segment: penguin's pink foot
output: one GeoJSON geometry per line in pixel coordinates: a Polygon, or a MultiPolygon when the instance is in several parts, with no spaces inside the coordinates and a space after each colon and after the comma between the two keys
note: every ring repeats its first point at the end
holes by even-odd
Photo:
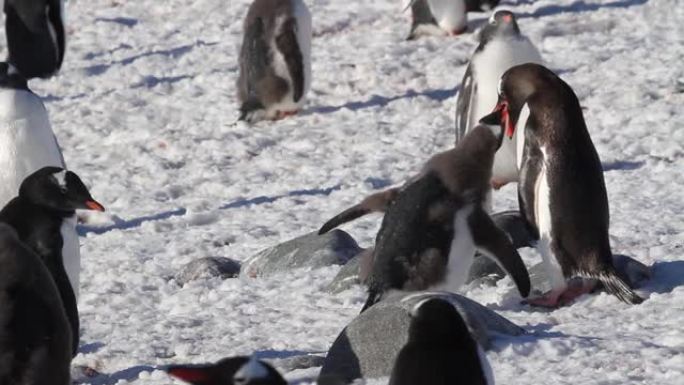
{"type": "Polygon", "coordinates": [[[564,306],[570,303],[580,296],[586,294],[591,293],[594,289],[596,285],[596,281],[584,280],[579,280],[577,281],[571,281],[568,287],[563,289],[555,289],[550,291],[539,297],[525,300],[524,302],[532,306],[551,308],[555,308],[564,306]]]}
{"type": "Polygon", "coordinates": [[[280,120],[289,117],[294,116],[298,114],[298,110],[294,110],[292,111],[277,111],[276,115],[275,120],[280,120]]]}
{"type": "Polygon", "coordinates": [[[467,26],[462,27],[464,28],[452,30],[449,34],[451,36],[455,36],[460,35],[466,32],[467,30],[467,26]]]}
{"type": "Polygon", "coordinates": [[[492,178],[490,182],[493,189],[498,190],[507,184],[508,184],[508,181],[502,180],[503,179],[492,178]]]}

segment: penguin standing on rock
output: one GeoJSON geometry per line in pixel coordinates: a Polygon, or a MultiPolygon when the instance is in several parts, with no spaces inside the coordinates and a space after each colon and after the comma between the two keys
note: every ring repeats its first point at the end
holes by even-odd
{"type": "Polygon", "coordinates": [[[202,365],[172,365],[165,370],[172,376],[195,385],[287,385],[287,383],[279,372],[267,363],[256,359],[256,357],[239,356],[223,359],[214,364],[202,365]]]}
{"type": "MultiPolygon", "coordinates": [[[[476,126],[481,118],[490,113],[495,106],[498,99],[497,89],[498,81],[506,70],[516,65],[527,63],[542,63],[542,59],[538,51],[529,39],[521,33],[514,14],[509,11],[502,10],[493,14],[488,23],[480,32],[480,42],[471,59],[461,83],[461,89],[458,93],[456,115],[456,141],[461,140],[469,130],[476,126]]],[[[502,144],[495,157],[494,163],[492,185],[497,189],[508,183],[518,181],[518,171],[516,165],[516,144],[521,134],[516,132],[512,138],[505,137],[502,144]]]]}
{"type": "Polygon", "coordinates": [[[464,33],[467,29],[466,0],[411,0],[406,8],[411,8],[412,16],[412,20],[411,29],[407,40],[413,40],[421,36],[428,35],[444,36],[449,35],[458,35],[464,33]]]}
{"type": "Polygon", "coordinates": [[[267,119],[279,119],[296,114],[303,104],[311,83],[311,43],[312,35],[310,11],[302,0],[255,0],[250,7],[244,23],[244,35],[239,62],[238,96],[240,103],[240,120],[251,122],[267,119]]]}
{"type": "Polygon", "coordinates": [[[417,304],[411,313],[408,341],[398,354],[388,385],[414,385],[418,384],[441,385],[494,385],[493,373],[483,350],[472,337],[462,317],[452,304],[445,300],[437,298],[432,298],[417,304]]]}
{"type": "Polygon", "coordinates": [[[520,176],[518,186],[520,210],[538,240],[537,248],[542,256],[553,289],[541,298],[528,300],[534,305],[554,307],[568,302],[586,291],[568,288],[567,279],[575,276],[598,279],[610,293],[627,303],[638,304],[644,300],[631,289],[625,278],[615,269],[609,240],[609,207],[601,163],[586,126],[578,99],[570,86],[545,67],[535,64],[524,64],[510,69],[502,76],[499,87],[499,99],[494,116],[498,117],[509,139],[518,131],[523,140],[523,151],[516,153],[520,176]]]}
{"type": "MultiPolygon", "coordinates": [[[[399,189],[390,190],[384,194],[376,194],[363,203],[352,208],[325,224],[323,231],[372,211],[386,211],[381,227],[377,235],[373,255],[373,265],[368,279],[369,295],[362,311],[379,301],[389,289],[414,291],[430,289],[457,291],[466,281],[477,250],[494,260],[511,276],[522,296],[527,298],[530,288],[529,276],[525,266],[506,234],[496,226],[483,207],[484,200],[490,190],[491,167],[495,153],[501,142],[503,133],[500,126],[483,124],[471,131],[455,148],[432,157],[419,175],[399,189]]],[[[499,117],[486,117],[483,122],[489,119],[498,121],[499,117]]]]}
{"type": "Polygon", "coordinates": [[[70,385],[70,366],[72,354],[72,334],[59,293],[49,272],[39,257],[19,240],[15,231],[7,225],[0,222],[0,384],[53,385],[70,385]]]}
{"type": "Polygon", "coordinates": [[[64,266],[63,259],[68,247],[65,232],[69,230],[77,209],[104,211],[104,207],[94,200],[78,176],[72,172],[56,167],[44,167],[29,176],[21,185],[18,196],[7,204],[0,212],[0,221],[9,225],[15,229],[20,239],[41,258],[55,282],[71,326],[73,354],[77,352],[79,337],[79,321],[75,294],[64,266]]]}
{"type": "Polygon", "coordinates": [[[66,42],[64,24],[64,7],[63,0],[4,0],[4,10],[6,17],[6,35],[9,53],[8,62],[15,66],[22,75],[28,79],[39,77],[44,78],[50,77],[60,69],[64,58],[66,42]]]}

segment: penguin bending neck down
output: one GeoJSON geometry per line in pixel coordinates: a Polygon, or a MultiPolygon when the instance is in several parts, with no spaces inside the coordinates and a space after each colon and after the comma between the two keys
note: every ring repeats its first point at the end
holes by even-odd
{"type": "Polygon", "coordinates": [[[501,78],[495,116],[509,138],[517,133],[524,138],[523,150],[518,153],[517,162],[520,173],[518,187],[520,211],[538,240],[537,248],[543,258],[553,289],[542,297],[527,301],[532,304],[552,307],[567,303],[584,291],[568,290],[567,279],[576,276],[598,279],[609,292],[625,302],[635,304],[643,301],[614,267],[609,238],[609,207],[601,163],[586,126],[578,99],[570,86],[548,69],[538,64],[524,64],[509,69],[501,78]]]}
{"type": "Polygon", "coordinates": [[[63,0],[5,0],[4,5],[7,43],[8,47],[8,61],[13,64],[24,77],[28,79],[39,77],[46,78],[55,74],[60,68],[64,59],[66,41],[64,25],[64,7],[63,0]]]}
{"type": "Polygon", "coordinates": [[[311,83],[311,41],[312,35],[310,11],[302,0],[255,0],[250,7],[244,23],[244,35],[239,62],[238,96],[240,103],[240,120],[251,122],[267,119],[279,119],[296,114],[303,104],[311,83]]]}
{"type": "Polygon", "coordinates": [[[21,185],[18,196],[8,203],[0,212],[0,221],[12,226],[22,241],[41,258],[55,282],[71,326],[73,354],[77,352],[79,337],[79,323],[76,299],[73,288],[70,283],[63,263],[64,227],[71,225],[68,218],[74,218],[76,209],[104,211],[103,207],[93,199],[85,186],[76,174],[58,167],[44,167],[27,177],[21,185]]]}
{"type": "Polygon", "coordinates": [[[454,292],[463,287],[477,251],[494,260],[512,277],[521,295],[525,297],[529,294],[530,284],[527,269],[506,234],[497,227],[483,208],[485,198],[490,190],[491,167],[495,153],[501,142],[502,131],[500,126],[487,124],[491,117],[486,117],[481,125],[469,132],[456,148],[436,155],[429,160],[422,172],[400,188],[373,195],[360,204],[347,210],[324,225],[320,232],[327,231],[335,226],[373,211],[385,211],[382,225],[377,235],[373,255],[373,265],[368,279],[369,297],[362,311],[376,303],[388,290],[446,290],[454,292]]]}
{"type": "Polygon", "coordinates": [[[239,356],[223,359],[214,364],[200,365],[173,365],[165,370],[172,376],[195,385],[287,385],[287,383],[279,372],[267,363],[257,359],[255,356],[250,357],[244,356],[239,356]]]}
{"type": "Polygon", "coordinates": [[[420,303],[412,310],[408,341],[398,353],[388,385],[443,384],[494,385],[494,379],[490,365],[483,350],[473,338],[464,320],[452,304],[443,299],[431,298],[420,303]]]}
{"type": "Polygon", "coordinates": [[[38,255],[24,245],[10,226],[0,223],[0,313],[3,321],[0,326],[0,384],[63,385],[70,385],[70,367],[72,350],[71,339],[71,330],[58,291],[50,274],[38,255]]]}

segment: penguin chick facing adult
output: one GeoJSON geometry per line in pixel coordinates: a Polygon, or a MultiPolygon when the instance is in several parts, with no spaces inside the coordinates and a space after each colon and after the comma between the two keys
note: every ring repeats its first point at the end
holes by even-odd
{"type": "Polygon", "coordinates": [[[72,337],[70,328],[59,293],[49,272],[38,255],[24,245],[10,226],[0,223],[0,384],[43,385],[70,385],[70,368],[72,349],[72,337]]]}
{"type": "Polygon", "coordinates": [[[58,167],[44,167],[27,177],[19,189],[19,195],[7,204],[0,212],[0,221],[14,228],[20,239],[41,258],[54,280],[71,327],[73,354],[77,352],[79,339],[79,322],[76,298],[63,263],[66,241],[64,232],[71,227],[70,218],[74,218],[76,209],[104,211],[104,207],[93,199],[85,186],[76,174],[58,167]]]}
{"type": "Polygon", "coordinates": [[[311,83],[311,43],[312,35],[310,11],[302,0],[255,0],[250,6],[244,24],[244,36],[239,60],[238,97],[241,104],[239,119],[251,122],[267,119],[279,119],[296,114],[303,104],[311,83]]]}
{"type": "Polygon", "coordinates": [[[538,240],[537,248],[542,256],[553,289],[543,297],[527,301],[540,306],[557,306],[571,300],[582,292],[567,291],[567,280],[574,276],[598,279],[608,291],[626,303],[637,304],[643,301],[615,269],[609,239],[609,207],[601,162],[589,134],[578,99],[571,87],[551,71],[539,64],[523,64],[510,69],[502,76],[499,88],[499,101],[496,108],[501,125],[510,139],[518,130],[524,142],[517,159],[520,176],[518,187],[520,210],[538,240]]]}
{"type": "Polygon", "coordinates": [[[66,41],[64,25],[64,7],[63,0],[5,0],[4,4],[6,35],[8,50],[8,62],[12,63],[23,76],[29,79],[38,77],[45,78],[52,76],[59,70],[62,64],[65,52],[66,41]]]}
{"type": "Polygon", "coordinates": [[[402,348],[397,356],[388,385],[413,385],[418,384],[441,385],[494,385],[494,379],[491,367],[482,348],[472,337],[462,317],[452,304],[445,300],[437,298],[432,298],[417,304],[411,313],[408,341],[402,348]]]}
{"type": "Polygon", "coordinates": [[[412,18],[411,28],[407,40],[413,40],[421,36],[433,35],[437,36],[456,35],[461,34],[467,30],[466,0],[411,0],[406,8],[411,8],[412,18]]]}
{"type": "Polygon", "coordinates": [[[476,250],[493,259],[512,277],[521,295],[525,297],[529,294],[530,282],[526,267],[505,233],[497,227],[482,206],[488,192],[494,154],[501,142],[502,132],[501,127],[484,124],[475,128],[454,149],[435,155],[428,161],[421,174],[401,188],[388,206],[377,236],[373,253],[373,265],[368,279],[369,295],[362,312],[381,299],[385,292],[391,289],[413,291],[431,289],[442,289],[456,292],[466,281],[476,250]]]}
{"type": "Polygon", "coordinates": [[[256,357],[239,356],[223,359],[214,364],[198,365],[172,365],[165,370],[172,376],[195,385],[287,385],[287,383],[279,372],[266,362],[256,359],[256,357]]]}
{"type": "MultiPolygon", "coordinates": [[[[498,98],[497,89],[498,81],[506,70],[516,65],[527,63],[542,63],[542,59],[538,51],[531,41],[521,33],[514,14],[510,11],[502,10],[494,13],[480,33],[480,43],[472,56],[461,83],[461,88],[457,98],[456,117],[456,141],[461,140],[469,130],[476,126],[481,118],[489,114],[497,104],[498,98]]],[[[508,183],[518,181],[518,172],[515,161],[517,148],[516,144],[521,134],[517,133],[511,138],[505,137],[500,148],[497,152],[494,160],[492,186],[497,189],[508,183]]]]}

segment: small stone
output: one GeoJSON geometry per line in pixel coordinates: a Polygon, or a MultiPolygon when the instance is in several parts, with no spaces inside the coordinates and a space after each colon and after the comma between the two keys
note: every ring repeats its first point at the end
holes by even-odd
{"type": "Polygon", "coordinates": [[[362,250],[351,236],[342,230],[337,229],[320,236],[315,232],[296,238],[260,252],[244,262],[241,276],[256,277],[265,277],[299,268],[308,268],[312,269],[345,264],[362,250]]]}
{"type": "Polygon", "coordinates": [[[240,272],[240,263],[232,259],[221,257],[205,257],[190,262],[183,266],[179,272],[174,277],[177,283],[183,286],[189,282],[194,280],[212,278],[218,277],[222,279],[233,278],[238,276],[240,272]]]}
{"type": "Polygon", "coordinates": [[[325,361],[325,357],[311,354],[306,354],[279,359],[267,360],[273,365],[279,369],[283,373],[288,373],[295,370],[307,369],[317,367],[321,367],[325,361]]]}
{"type": "Polygon", "coordinates": [[[463,296],[445,292],[418,292],[410,294],[397,293],[376,304],[355,318],[340,334],[330,348],[319,376],[327,383],[337,382],[348,383],[357,378],[374,378],[390,376],[396,356],[407,340],[410,317],[409,313],[414,306],[427,298],[438,297],[450,301],[462,315],[473,337],[486,349],[490,348],[492,340],[503,335],[516,336],[524,334],[524,330],[491,310],[463,296]]]}

